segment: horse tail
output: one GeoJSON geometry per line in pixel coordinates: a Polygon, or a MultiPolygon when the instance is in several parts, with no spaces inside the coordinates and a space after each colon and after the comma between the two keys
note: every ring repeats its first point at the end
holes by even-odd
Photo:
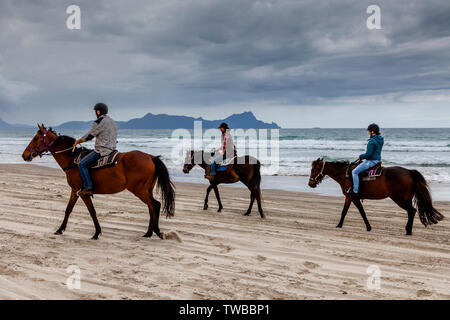
{"type": "Polygon", "coordinates": [[[436,224],[445,217],[437,210],[433,207],[432,202],[432,197],[429,190],[428,183],[420,172],[416,170],[410,170],[410,173],[413,179],[414,183],[413,187],[414,197],[414,203],[418,211],[419,217],[423,225],[426,226],[436,224]]]}
{"type": "Polygon", "coordinates": [[[167,168],[160,158],[160,156],[152,157],[155,166],[155,172],[158,179],[157,184],[158,189],[161,191],[163,204],[163,212],[165,212],[167,217],[173,217],[175,208],[175,196],[174,185],[170,179],[169,173],[167,168]]]}

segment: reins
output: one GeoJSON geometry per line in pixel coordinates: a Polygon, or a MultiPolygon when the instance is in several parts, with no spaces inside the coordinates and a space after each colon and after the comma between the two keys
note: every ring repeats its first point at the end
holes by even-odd
{"type": "Polygon", "coordinates": [[[77,146],[73,146],[71,147],[70,147],[66,149],[54,152],[56,154],[58,154],[66,152],[70,150],[72,150],[73,153],[74,151],[76,147],[77,146]]]}
{"type": "MultiPolygon", "coordinates": [[[[323,179],[325,177],[324,172],[326,161],[323,161],[323,163],[322,168],[320,172],[316,177],[312,178],[310,178],[310,181],[315,182],[313,183],[319,184],[323,179]]],[[[348,170],[352,165],[356,164],[356,163],[358,160],[348,164],[348,165],[343,168],[340,169],[336,172],[344,171],[342,170],[347,170],[346,176],[347,174],[348,176],[348,170]]]]}

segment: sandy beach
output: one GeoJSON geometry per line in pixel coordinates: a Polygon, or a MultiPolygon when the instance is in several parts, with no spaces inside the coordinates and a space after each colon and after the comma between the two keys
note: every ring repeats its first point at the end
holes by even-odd
{"type": "Polygon", "coordinates": [[[77,203],[64,235],[58,236],[53,234],[61,223],[70,192],[63,171],[42,166],[0,164],[0,299],[450,299],[450,202],[435,202],[435,206],[448,218],[437,225],[426,228],[416,219],[412,237],[405,236],[406,213],[389,200],[364,203],[373,230],[369,233],[365,230],[363,221],[353,206],[349,212],[343,229],[336,229],[343,203],[343,198],[277,190],[263,190],[263,207],[268,219],[261,220],[255,209],[250,217],[243,216],[250,200],[246,189],[220,186],[221,197],[225,208],[221,213],[216,212],[217,203],[212,192],[208,211],[202,210],[206,185],[183,183],[176,183],[177,193],[175,217],[171,219],[162,218],[160,224],[161,230],[173,236],[166,240],[141,238],[147,229],[148,213],[146,206],[131,194],[126,192],[111,196],[96,195],[94,201],[103,233],[98,241],[90,240],[94,230],[91,219],[82,201],[77,203]],[[81,273],[81,289],[70,290],[66,284],[68,266],[77,266],[81,273]],[[367,287],[369,266],[378,266],[380,273],[380,289],[367,287]]]}

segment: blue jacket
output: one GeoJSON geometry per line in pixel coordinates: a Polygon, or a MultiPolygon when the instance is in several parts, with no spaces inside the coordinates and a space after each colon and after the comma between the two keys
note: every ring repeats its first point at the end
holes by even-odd
{"type": "Polygon", "coordinates": [[[374,135],[369,141],[367,147],[366,153],[360,155],[361,160],[362,159],[371,160],[377,160],[381,161],[381,154],[384,143],[384,138],[380,135],[374,135]]]}

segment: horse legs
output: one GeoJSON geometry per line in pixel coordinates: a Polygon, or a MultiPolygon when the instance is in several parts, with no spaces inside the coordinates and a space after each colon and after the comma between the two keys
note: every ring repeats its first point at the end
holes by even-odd
{"type": "Polygon", "coordinates": [[[371,229],[372,229],[368,220],[366,216],[366,214],[360,200],[358,199],[354,199],[352,200],[355,205],[358,209],[363,219],[366,226],[367,231],[371,231],[371,229]]]}
{"type": "Polygon", "coordinates": [[[257,186],[256,191],[256,197],[258,208],[258,210],[260,214],[261,218],[265,218],[265,216],[262,209],[261,202],[261,193],[260,186],[257,186]]]}
{"type": "Polygon", "coordinates": [[[219,205],[218,212],[221,212],[223,208],[220,197],[219,191],[217,185],[213,185],[214,192],[219,205]]]}
{"type": "Polygon", "coordinates": [[[254,201],[256,197],[255,192],[251,190],[250,200],[250,204],[248,209],[246,213],[243,215],[248,216],[249,216],[251,212],[254,201]]]}
{"type": "Polygon", "coordinates": [[[206,196],[204,202],[204,206],[203,210],[207,210],[208,208],[208,200],[210,191],[213,189],[213,185],[209,185],[206,192],[206,196]]]}
{"type": "Polygon", "coordinates": [[[69,217],[79,197],[76,191],[72,190],[72,191],[69,202],[66,208],[65,212],[65,216],[63,221],[61,225],[57,231],[54,233],[61,235],[65,231],[69,217]]]}
{"type": "Polygon", "coordinates": [[[345,218],[352,201],[351,202],[351,198],[347,196],[345,200],[345,202],[343,210],[341,214],[341,218],[339,223],[336,227],[338,228],[342,228],[343,226],[344,220],[345,218]]]}
{"type": "Polygon", "coordinates": [[[159,219],[161,204],[160,202],[153,198],[152,194],[146,191],[140,192],[130,191],[135,195],[148,206],[149,212],[149,224],[147,232],[142,237],[150,238],[154,232],[163,240],[163,236],[159,229],[159,219]]]}
{"type": "Polygon", "coordinates": [[[412,200],[411,199],[407,200],[393,199],[396,204],[403,209],[407,211],[408,215],[408,220],[407,224],[405,228],[406,232],[406,235],[412,235],[412,231],[413,223],[415,216],[417,210],[416,210],[412,204],[412,200]]]}
{"type": "Polygon", "coordinates": [[[157,236],[161,239],[163,239],[163,235],[160,231],[159,226],[159,218],[160,214],[161,204],[160,202],[153,198],[152,199],[153,209],[155,214],[155,218],[153,231],[154,231],[157,236]]]}
{"type": "Polygon", "coordinates": [[[92,239],[97,241],[99,234],[101,234],[101,228],[98,221],[96,214],[96,211],[93,205],[91,198],[88,196],[83,196],[82,199],[87,207],[93,221],[95,228],[95,233],[92,239]]]}

